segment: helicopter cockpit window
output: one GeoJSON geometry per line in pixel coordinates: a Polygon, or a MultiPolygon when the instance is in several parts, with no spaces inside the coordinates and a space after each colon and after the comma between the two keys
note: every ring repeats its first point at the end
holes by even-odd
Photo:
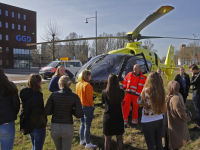
{"type": "Polygon", "coordinates": [[[107,55],[102,59],[95,63],[91,68],[92,76],[91,81],[92,79],[94,83],[95,81],[99,82],[106,82],[110,73],[114,73],[114,74],[118,75],[118,74],[120,70],[125,57],[127,57],[127,55],[121,54],[111,54],[107,55]]]}
{"type": "MultiPolygon", "coordinates": [[[[77,75],[78,75],[82,72],[82,71],[86,69],[90,66],[96,61],[100,59],[102,56],[103,58],[103,55],[99,55],[93,58],[84,65],[77,73],[77,75]]],[[[76,81],[78,81],[78,77],[79,76],[77,76],[76,77],[76,81]]]]}
{"type": "MultiPolygon", "coordinates": [[[[133,71],[133,66],[136,64],[140,65],[140,69],[144,75],[145,74],[148,73],[147,67],[145,63],[145,60],[142,58],[136,57],[134,56],[130,58],[129,59],[126,64],[124,68],[123,69],[122,74],[120,78],[120,80],[124,79],[127,74],[132,71],[133,71]]],[[[150,69],[149,67],[151,67],[151,62],[150,62],[147,60],[146,59],[148,67],[150,69]]]]}

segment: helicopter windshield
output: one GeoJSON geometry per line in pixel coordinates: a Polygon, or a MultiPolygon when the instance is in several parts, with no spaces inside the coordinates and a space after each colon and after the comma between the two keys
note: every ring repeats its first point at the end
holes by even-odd
{"type": "Polygon", "coordinates": [[[127,58],[127,55],[123,54],[110,54],[108,55],[107,55],[103,58],[96,62],[91,68],[92,76],[91,81],[94,82],[96,81],[101,82],[107,82],[108,77],[110,73],[114,73],[114,74],[118,75],[119,72],[122,66],[123,61],[126,56],[127,58]]]}
{"type": "MultiPolygon", "coordinates": [[[[125,77],[129,72],[133,71],[133,67],[136,63],[137,64],[140,66],[140,69],[144,75],[145,74],[149,72],[148,71],[147,67],[145,63],[145,60],[142,58],[134,56],[135,57],[130,57],[127,62],[125,66],[123,67],[121,77],[118,79],[123,80],[124,77],[125,79],[125,77]]],[[[147,60],[146,59],[149,70],[151,70],[151,62],[147,60]]]]}
{"type": "Polygon", "coordinates": [[[77,83],[78,81],[78,76],[81,72],[89,67],[96,61],[102,57],[104,55],[99,55],[93,58],[89,61],[78,71],[76,75],[76,79],[75,79],[77,83]]]}

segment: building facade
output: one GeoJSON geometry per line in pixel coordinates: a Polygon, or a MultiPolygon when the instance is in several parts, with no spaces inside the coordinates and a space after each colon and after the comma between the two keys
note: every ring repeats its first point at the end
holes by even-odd
{"type": "Polygon", "coordinates": [[[4,68],[29,68],[31,65],[31,59],[30,50],[32,49],[36,49],[36,46],[31,46],[29,47],[25,45],[28,43],[36,43],[36,36],[37,31],[36,26],[36,12],[21,8],[1,3],[0,4],[0,65],[4,68]]]}
{"type": "Polygon", "coordinates": [[[199,66],[200,62],[200,48],[198,44],[193,44],[189,46],[186,46],[186,44],[181,44],[179,48],[180,48],[179,53],[178,65],[182,65],[187,64],[185,65],[198,64],[199,66]]]}

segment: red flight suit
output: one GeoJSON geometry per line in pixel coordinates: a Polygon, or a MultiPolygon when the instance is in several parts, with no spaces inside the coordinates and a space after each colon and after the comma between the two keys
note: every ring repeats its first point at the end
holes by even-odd
{"type": "Polygon", "coordinates": [[[128,114],[129,116],[131,101],[132,103],[132,108],[133,106],[132,115],[132,122],[135,124],[139,123],[138,122],[138,111],[139,105],[137,104],[137,100],[140,94],[141,93],[145,83],[146,79],[147,78],[143,75],[142,74],[141,70],[138,76],[137,76],[132,72],[131,72],[127,74],[123,81],[123,88],[125,89],[126,93],[126,95],[122,103],[122,107],[124,119],[124,123],[127,124],[128,122],[128,114]]]}

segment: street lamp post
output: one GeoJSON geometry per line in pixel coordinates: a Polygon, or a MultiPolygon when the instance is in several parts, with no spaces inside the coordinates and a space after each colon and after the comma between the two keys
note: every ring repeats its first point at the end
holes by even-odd
{"type": "Polygon", "coordinates": [[[87,18],[86,19],[85,23],[88,23],[88,19],[95,18],[96,20],[96,25],[95,23],[96,31],[96,57],[97,55],[97,11],[95,11],[95,17],[91,17],[87,18]]]}
{"type": "Polygon", "coordinates": [[[194,57],[194,62],[192,63],[195,63],[195,39],[196,35],[194,34],[193,33],[194,39],[194,46],[193,44],[194,48],[194,51],[193,56],[194,54],[193,59],[194,57]]]}
{"type": "Polygon", "coordinates": [[[54,33],[52,34],[53,40],[52,38],[53,42],[53,50],[52,48],[53,52],[53,56],[51,57],[53,57],[53,61],[55,60],[55,56],[54,52],[55,54],[54,42],[55,34],[54,33]]]}

